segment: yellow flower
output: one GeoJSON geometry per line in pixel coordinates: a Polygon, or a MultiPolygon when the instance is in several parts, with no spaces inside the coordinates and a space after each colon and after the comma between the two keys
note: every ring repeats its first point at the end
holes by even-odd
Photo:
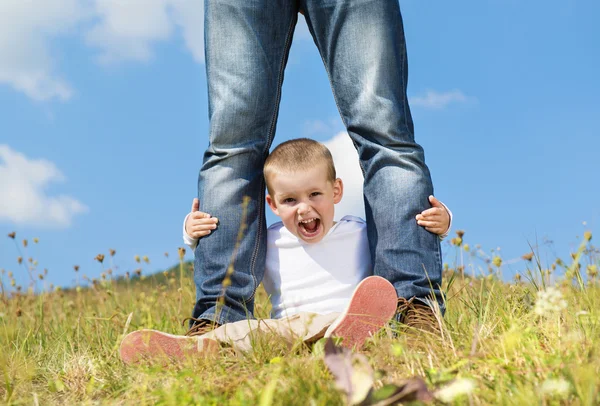
{"type": "Polygon", "coordinates": [[[502,259],[498,256],[494,256],[492,260],[492,262],[496,267],[500,267],[502,264],[502,259]]]}

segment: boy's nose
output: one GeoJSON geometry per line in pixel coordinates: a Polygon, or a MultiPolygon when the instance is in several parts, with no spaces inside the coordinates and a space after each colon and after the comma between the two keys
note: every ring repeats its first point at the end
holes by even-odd
{"type": "Polygon", "coordinates": [[[306,204],[304,203],[300,203],[298,207],[298,214],[302,215],[307,213],[310,211],[310,207],[306,204]]]}

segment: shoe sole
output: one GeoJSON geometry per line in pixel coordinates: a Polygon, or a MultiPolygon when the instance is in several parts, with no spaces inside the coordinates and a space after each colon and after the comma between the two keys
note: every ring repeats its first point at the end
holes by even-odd
{"type": "Polygon", "coordinates": [[[120,346],[120,358],[126,364],[130,365],[144,361],[171,360],[183,361],[187,359],[192,359],[199,356],[204,356],[217,353],[220,347],[218,341],[208,338],[179,336],[169,334],[154,330],[145,329],[132,332],[125,337],[120,346]]]}
{"type": "Polygon", "coordinates": [[[390,282],[380,276],[370,276],[361,281],[356,288],[346,309],[328,329],[324,337],[342,337],[342,346],[350,349],[355,348],[360,349],[366,340],[388,323],[396,313],[397,301],[396,290],[390,282]]]}

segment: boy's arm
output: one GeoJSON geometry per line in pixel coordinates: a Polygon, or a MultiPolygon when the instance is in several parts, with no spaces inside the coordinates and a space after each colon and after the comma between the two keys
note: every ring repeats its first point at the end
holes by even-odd
{"type": "Polygon", "coordinates": [[[192,237],[187,233],[186,228],[186,224],[191,213],[188,213],[185,218],[184,220],[183,227],[183,240],[184,242],[190,249],[195,250],[196,247],[198,242],[198,239],[192,237]]]}
{"type": "Polygon", "coordinates": [[[417,223],[428,231],[438,235],[441,239],[446,238],[451,228],[452,218],[452,212],[440,201],[433,196],[429,196],[429,200],[432,206],[430,209],[425,210],[416,216],[417,223]]]}
{"type": "Polygon", "coordinates": [[[196,197],[193,201],[191,212],[185,217],[183,227],[183,237],[184,243],[194,250],[200,238],[209,234],[215,229],[217,228],[218,219],[210,216],[211,215],[199,211],[199,201],[196,197]]]}

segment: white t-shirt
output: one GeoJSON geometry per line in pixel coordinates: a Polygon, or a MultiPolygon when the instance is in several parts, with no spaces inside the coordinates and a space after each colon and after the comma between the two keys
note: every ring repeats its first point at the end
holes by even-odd
{"type": "Polygon", "coordinates": [[[281,222],[271,225],[267,232],[267,249],[266,266],[263,284],[272,304],[272,318],[280,318],[303,312],[325,314],[335,312],[343,312],[349,301],[354,290],[360,281],[372,273],[372,268],[365,223],[362,219],[351,216],[345,216],[331,228],[326,236],[319,243],[309,244],[299,239],[286,229],[281,222]]]}

